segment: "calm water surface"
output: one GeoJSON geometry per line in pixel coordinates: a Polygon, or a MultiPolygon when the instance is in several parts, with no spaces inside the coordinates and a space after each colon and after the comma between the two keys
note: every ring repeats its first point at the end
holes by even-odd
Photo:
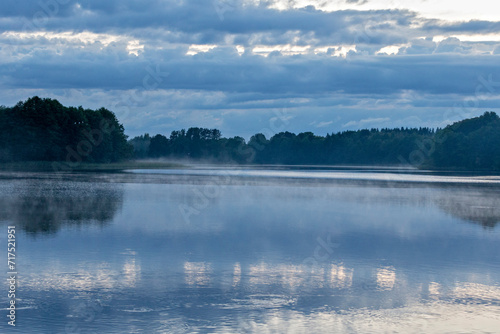
{"type": "Polygon", "coordinates": [[[6,258],[7,225],[15,225],[17,230],[17,326],[14,330],[7,325],[7,283],[2,282],[0,332],[5,333],[425,333],[494,333],[500,331],[500,223],[500,178],[483,176],[452,176],[380,170],[288,170],[205,168],[201,169],[150,171],[139,170],[113,174],[82,173],[78,174],[0,173],[0,228],[4,229],[0,246],[6,258]]]}

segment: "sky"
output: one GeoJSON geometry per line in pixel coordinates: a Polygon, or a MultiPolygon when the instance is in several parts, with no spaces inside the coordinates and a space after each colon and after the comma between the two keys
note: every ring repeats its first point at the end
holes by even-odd
{"type": "Polygon", "coordinates": [[[489,111],[500,112],[500,3],[489,0],[462,1],[398,0],[271,0],[267,1],[253,0],[109,0],[3,0],[0,4],[0,105],[11,106],[32,96],[55,98],[66,106],[105,107],[115,112],[131,137],[145,133],[169,135],[171,131],[191,127],[218,128],[226,138],[238,135],[247,139],[255,133],[264,133],[267,138],[280,131],[326,133],[364,128],[421,127],[443,127],[453,122],[489,111]]]}

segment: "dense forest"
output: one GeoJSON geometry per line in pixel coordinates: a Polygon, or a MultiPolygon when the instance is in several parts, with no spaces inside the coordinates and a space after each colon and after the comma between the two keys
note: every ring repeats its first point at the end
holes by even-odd
{"type": "Polygon", "coordinates": [[[297,134],[286,132],[277,133],[268,139],[260,133],[251,137],[247,144],[242,137],[223,138],[217,129],[193,128],[172,132],[169,137],[159,134],[152,137],[148,134],[133,138],[130,142],[134,147],[135,158],[155,158],[164,157],[181,159],[186,158],[211,162],[268,164],[364,164],[387,165],[403,164],[436,169],[455,168],[473,170],[500,170],[500,119],[494,112],[486,112],[482,116],[457,122],[443,129],[417,128],[371,129],[341,132],[328,134],[324,137],[308,132],[297,134]]]}
{"type": "Polygon", "coordinates": [[[461,121],[448,126],[437,133],[435,141],[436,142],[435,149],[429,160],[425,165],[430,168],[451,168],[458,167],[469,170],[500,170],[500,118],[495,112],[486,112],[482,116],[461,121]]]}
{"type": "Polygon", "coordinates": [[[268,139],[262,134],[257,134],[251,137],[247,144],[242,137],[223,138],[217,129],[191,128],[187,130],[173,131],[169,138],[160,134],[151,137],[147,134],[133,138],[130,142],[134,147],[137,158],[150,157],[154,158],[161,157],[202,159],[208,161],[267,164],[400,164],[399,156],[408,157],[412,151],[418,149],[417,143],[422,140],[432,138],[435,134],[434,130],[426,128],[412,129],[379,129],[351,131],[329,134],[325,137],[306,132],[297,135],[289,132],[278,133],[268,139]]]}
{"type": "Polygon", "coordinates": [[[124,127],[118,121],[114,113],[104,108],[96,110],[64,106],[56,100],[45,98],[33,97],[10,108],[0,106],[0,161],[63,161],[75,163],[82,162],[113,162],[133,157],[133,149],[127,141],[127,137],[124,133],[124,127]]]}
{"type": "Polygon", "coordinates": [[[285,164],[338,165],[342,164],[405,165],[437,169],[500,170],[500,118],[493,112],[486,112],[481,116],[457,122],[442,129],[420,128],[368,129],[341,132],[318,136],[309,131],[297,134],[289,132],[280,132],[267,139],[262,133],[254,134],[247,143],[243,137],[224,138],[219,130],[194,127],[171,132],[168,137],[162,134],[138,136],[128,141],[123,128],[113,112],[104,108],[93,110],[80,107],[65,107],[56,100],[33,97],[12,107],[0,107],[0,161],[46,161],[85,162],[115,162],[119,160],[161,158],[218,163],[262,164],[285,164]]]}

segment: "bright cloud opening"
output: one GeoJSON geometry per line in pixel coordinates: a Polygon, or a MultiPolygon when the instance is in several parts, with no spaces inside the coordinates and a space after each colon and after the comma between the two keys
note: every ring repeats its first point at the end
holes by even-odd
{"type": "Polygon", "coordinates": [[[194,44],[190,45],[188,50],[186,53],[186,55],[191,55],[189,56],[195,55],[201,52],[207,52],[217,47],[217,45],[212,45],[214,44],[208,45],[199,45],[194,44]]]}

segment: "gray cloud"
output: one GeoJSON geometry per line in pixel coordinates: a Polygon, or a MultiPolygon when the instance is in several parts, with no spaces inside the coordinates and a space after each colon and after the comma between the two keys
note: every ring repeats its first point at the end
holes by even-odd
{"type": "Polygon", "coordinates": [[[438,33],[500,33],[500,22],[483,21],[477,20],[472,20],[464,22],[446,22],[438,20],[427,20],[422,28],[423,31],[438,33]]]}
{"type": "MultiPolygon", "coordinates": [[[[86,48],[53,49],[45,48],[26,49],[23,58],[0,62],[0,70],[3,74],[0,82],[4,85],[31,88],[41,87],[66,88],[129,89],[142,84],[148,65],[169,73],[162,86],[169,89],[196,89],[212,91],[245,92],[258,92],[264,94],[311,94],[337,92],[360,94],[388,94],[402,90],[429,92],[434,94],[467,93],[471,91],[471,83],[476,81],[478,73],[500,75],[499,57],[495,55],[483,57],[480,62],[475,61],[476,55],[456,56],[465,52],[471,47],[462,45],[458,39],[450,38],[439,43],[431,55],[434,43],[428,40],[413,42],[412,47],[405,50],[408,55],[392,56],[371,56],[353,55],[346,59],[322,54],[310,54],[291,56],[274,55],[267,58],[250,54],[239,55],[234,47],[222,47],[192,56],[185,56],[186,48],[179,47],[168,50],[145,51],[138,57],[127,53],[125,44],[101,48],[100,43],[86,48]],[[427,54],[416,55],[415,49],[426,50],[427,54]]],[[[42,38],[38,41],[42,44],[47,42],[42,38]]]]}
{"type": "MultiPolygon", "coordinates": [[[[477,21],[451,22],[423,18],[417,13],[406,10],[352,10],[325,12],[311,7],[278,11],[263,5],[251,6],[235,0],[218,3],[192,1],[156,0],[144,2],[139,0],[85,1],[76,2],[67,0],[17,1],[8,0],[0,3],[0,81],[2,104],[12,104],[33,94],[55,97],[68,104],[90,107],[109,106],[122,116],[128,131],[135,134],[152,129],[164,131],[190,126],[218,126],[228,133],[254,133],[264,127],[273,111],[286,106],[292,117],[289,126],[294,131],[319,130],[324,131],[343,130],[342,125],[362,126],[362,120],[380,120],[381,127],[413,120],[412,126],[441,124],[443,111],[466,98],[474,98],[479,75],[500,80],[499,47],[497,42],[466,42],[450,36],[454,34],[482,34],[500,32],[500,22],[477,21]],[[277,50],[264,57],[252,53],[250,49],[259,45],[269,46],[282,45],[309,47],[305,54],[287,55],[285,50],[277,50]],[[139,91],[143,98],[131,104],[135,113],[126,113],[115,105],[139,91]],[[190,56],[186,54],[191,44],[213,44],[219,47],[190,56]],[[400,48],[399,55],[375,55],[380,49],[392,45],[400,48]],[[332,56],[347,45],[357,45],[345,58],[332,56]],[[132,39],[144,47],[135,56],[129,52],[132,39]],[[161,78],[155,85],[145,89],[145,77],[151,85],[151,71],[161,78]],[[46,32],[40,35],[1,34],[11,32],[46,32]],[[438,43],[432,40],[437,34],[450,37],[438,43]],[[315,53],[315,48],[331,48],[325,53],[315,53]],[[245,47],[244,54],[237,53],[236,44],[245,47]],[[89,40],[74,34],[95,34],[89,40]],[[70,32],[71,38],[56,34],[70,32]]],[[[491,98],[480,102],[492,110],[500,107],[500,101],[491,98]]]]}
{"type": "Polygon", "coordinates": [[[368,0],[347,0],[344,2],[351,4],[356,4],[360,5],[368,3],[368,0]]]}
{"type": "Polygon", "coordinates": [[[329,12],[309,8],[281,11],[270,9],[264,6],[245,6],[239,1],[232,1],[231,6],[222,19],[212,1],[201,2],[192,0],[178,1],[155,1],[141,2],[133,0],[121,1],[81,1],[77,3],[65,0],[47,0],[39,2],[29,2],[23,5],[8,1],[0,4],[0,13],[4,16],[0,20],[0,30],[35,31],[33,30],[112,32],[137,36],[147,39],[179,38],[195,43],[220,43],[229,35],[235,36],[240,44],[249,45],[257,44],[284,43],[323,45],[344,43],[381,44],[401,43],[423,35],[444,33],[487,32],[499,32],[500,22],[474,21],[453,23],[421,18],[416,13],[405,10],[375,10],[359,11],[349,10],[329,12]],[[39,4],[48,3],[57,4],[59,1],[63,3],[57,6],[42,6],[39,4]]]}
{"type": "Polygon", "coordinates": [[[403,52],[407,54],[432,54],[436,48],[437,47],[437,43],[433,42],[432,38],[426,38],[424,39],[415,39],[410,41],[410,46],[405,48],[403,52]]]}

